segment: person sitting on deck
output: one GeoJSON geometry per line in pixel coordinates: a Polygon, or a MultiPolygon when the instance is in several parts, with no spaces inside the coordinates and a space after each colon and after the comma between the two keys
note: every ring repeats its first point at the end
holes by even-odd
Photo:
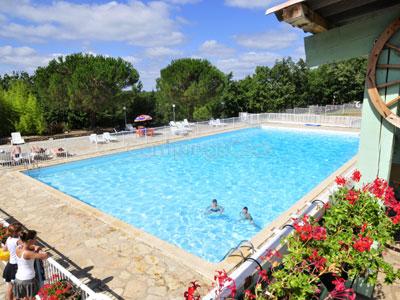
{"type": "Polygon", "coordinates": [[[18,159],[22,153],[21,147],[19,146],[13,146],[11,151],[11,155],[13,159],[18,159]]]}
{"type": "Polygon", "coordinates": [[[251,223],[253,224],[254,223],[253,219],[251,215],[248,211],[248,207],[245,206],[240,213],[241,218],[247,220],[251,223]]]}
{"type": "Polygon", "coordinates": [[[210,206],[207,208],[207,212],[210,214],[211,213],[218,213],[222,214],[224,210],[224,208],[222,206],[218,205],[217,200],[215,199],[213,199],[210,206]]]}
{"type": "Polygon", "coordinates": [[[37,145],[33,145],[31,148],[31,151],[34,153],[45,153],[46,151],[46,149],[38,146],[37,145]]]}

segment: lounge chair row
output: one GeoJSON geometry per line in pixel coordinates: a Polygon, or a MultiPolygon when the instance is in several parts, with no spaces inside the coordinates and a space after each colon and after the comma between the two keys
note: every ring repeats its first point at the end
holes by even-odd
{"type": "Polygon", "coordinates": [[[217,120],[212,119],[210,120],[209,121],[209,125],[215,127],[223,127],[228,125],[226,124],[221,122],[220,119],[215,119],[217,120]]]}
{"type": "Polygon", "coordinates": [[[0,150],[0,165],[7,166],[11,166],[25,164],[30,164],[36,161],[40,161],[47,160],[51,159],[55,157],[65,157],[72,154],[67,153],[67,151],[60,147],[58,148],[47,149],[34,145],[32,146],[30,151],[22,152],[21,147],[17,145],[14,145],[11,150],[0,150]]]}
{"type": "Polygon", "coordinates": [[[92,133],[89,137],[89,141],[92,143],[98,144],[99,143],[104,143],[115,142],[119,140],[114,136],[113,136],[108,132],[106,132],[101,135],[93,134],[92,133]]]}
{"type": "Polygon", "coordinates": [[[190,124],[186,118],[183,122],[176,122],[172,121],[169,123],[171,132],[172,133],[176,135],[186,135],[190,132],[192,131],[191,125],[192,127],[193,125],[191,122],[190,124]]]}

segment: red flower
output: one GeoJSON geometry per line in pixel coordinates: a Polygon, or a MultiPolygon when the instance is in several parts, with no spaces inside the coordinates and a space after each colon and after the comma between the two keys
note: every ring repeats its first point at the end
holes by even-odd
{"type": "Polygon", "coordinates": [[[359,170],[355,170],[352,175],[351,178],[354,182],[359,182],[362,176],[360,171],[359,170]]]}
{"type": "Polygon", "coordinates": [[[368,226],[368,224],[366,223],[364,223],[361,228],[361,231],[363,234],[368,226]]]}
{"type": "Polygon", "coordinates": [[[299,235],[301,240],[303,241],[307,241],[312,239],[317,240],[325,240],[326,238],[326,229],[322,227],[316,226],[312,226],[308,221],[308,217],[306,214],[301,220],[297,219],[294,220],[293,226],[296,231],[299,235]]]}
{"type": "Polygon", "coordinates": [[[313,265],[316,270],[320,271],[320,272],[324,270],[326,265],[325,265],[327,260],[323,257],[319,256],[318,251],[315,249],[314,249],[311,256],[308,259],[309,263],[313,265]]]}
{"type": "Polygon", "coordinates": [[[371,185],[369,184],[364,187],[364,191],[368,191],[373,194],[384,202],[384,205],[388,208],[387,213],[392,213],[391,217],[390,217],[393,223],[396,224],[400,223],[400,204],[395,197],[394,191],[384,179],[376,178],[371,185]]]}
{"type": "Polygon", "coordinates": [[[345,280],[342,278],[338,278],[332,282],[335,286],[334,290],[330,292],[330,295],[332,299],[343,300],[354,300],[356,299],[356,295],[354,291],[354,290],[345,287],[345,280]]]}
{"type": "Polygon", "coordinates": [[[345,178],[341,176],[337,176],[335,180],[336,184],[340,186],[344,186],[346,183],[347,182],[345,178]]]}
{"type": "Polygon", "coordinates": [[[272,257],[282,258],[282,256],[280,252],[276,250],[273,250],[269,249],[266,253],[266,254],[260,257],[261,259],[261,260],[265,261],[269,261],[272,257]]]}
{"type": "Polygon", "coordinates": [[[225,270],[221,270],[223,271],[216,271],[217,274],[214,276],[214,280],[218,282],[218,291],[216,291],[216,296],[218,296],[222,291],[225,288],[229,290],[230,290],[231,297],[234,297],[236,293],[237,289],[236,287],[236,283],[232,278],[228,276],[225,270]]]}
{"type": "Polygon", "coordinates": [[[318,240],[325,240],[326,238],[326,229],[318,226],[313,228],[313,232],[312,235],[313,239],[318,240]]]}
{"type": "Polygon", "coordinates": [[[250,290],[245,290],[245,298],[251,300],[256,299],[256,295],[252,294],[250,290]]]}
{"type": "Polygon", "coordinates": [[[352,190],[348,191],[348,192],[346,196],[346,200],[352,205],[354,205],[357,200],[358,200],[359,196],[359,192],[353,191],[355,190],[352,190]]]}
{"type": "Polygon", "coordinates": [[[268,277],[267,271],[265,270],[260,270],[259,268],[258,272],[259,278],[259,282],[263,282],[270,283],[270,281],[268,277]]]}
{"type": "Polygon", "coordinates": [[[359,234],[359,239],[355,241],[354,245],[353,243],[353,248],[359,252],[371,251],[370,250],[372,243],[373,245],[373,241],[371,238],[367,237],[363,237],[360,235],[359,234]]]}
{"type": "Polygon", "coordinates": [[[198,296],[196,296],[194,295],[196,291],[200,286],[196,281],[192,281],[194,282],[191,282],[189,288],[188,286],[188,290],[184,293],[184,296],[185,300],[199,300],[200,298],[199,294],[198,296]]]}

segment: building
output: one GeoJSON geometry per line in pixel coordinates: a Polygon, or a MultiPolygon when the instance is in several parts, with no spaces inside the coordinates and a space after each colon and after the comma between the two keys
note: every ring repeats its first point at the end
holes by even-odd
{"type": "Polygon", "coordinates": [[[284,21],[311,34],[305,38],[306,61],[311,67],[331,62],[362,56],[369,57],[363,108],[358,166],[364,177],[364,181],[371,181],[378,176],[396,183],[400,183],[400,118],[398,114],[400,83],[400,0],[290,0],[267,10],[267,14],[274,13],[279,21],[284,21]]]}

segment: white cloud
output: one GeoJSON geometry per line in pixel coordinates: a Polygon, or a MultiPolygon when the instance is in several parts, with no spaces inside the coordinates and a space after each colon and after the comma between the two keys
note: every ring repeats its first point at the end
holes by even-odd
{"type": "Polygon", "coordinates": [[[242,46],[247,48],[254,49],[269,49],[274,50],[287,48],[292,47],[294,43],[299,41],[302,39],[297,33],[289,31],[286,27],[276,30],[270,30],[262,33],[250,34],[239,35],[234,37],[237,43],[242,46]]]}
{"type": "Polygon", "coordinates": [[[255,68],[258,66],[267,65],[271,65],[278,59],[282,57],[279,54],[270,52],[246,52],[236,57],[225,59],[220,59],[215,62],[216,66],[226,73],[233,72],[236,78],[242,78],[253,73],[255,68]]]}
{"type": "Polygon", "coordinates": [[[152,58],[160,58],[170,56],[177,56],[182,54],[182,52],[178,50],[170,48],[164,47],[153,47],[151,48],[147,48],[145,51],[146,56],[152,58]]]}
{"type": "Polygon", "coordinates": [[[203,56],[215,57],[224,58],[232,56],[235,52],[235,50],[217,42],[216,40],[206,40],[199,48],[200,54],[203,56]]]}
{"type": "Polygon", "coordinates": [[[165,0],[165,1],[170,3],[179,5],[180,4],[190,4],[197,3],[203,0],[165,0]]]}
{"type": "Polygon", "coordinates": [[[116,41],[127,42],[134,45],[150,47],[157,46],[167,46],[180,44],[184,39],[184,35],[177,27],[177,22],[171,18],[169,4],[158,1],[146,3],[134,0],[127,3],[113,1],[102,4],[80,4],[64,1],[56,1],[49,4],[34,4],[29,0],[1,0],[0,11],[9,18],[14,18],[12,22],[0,22],[0,36],[27,41],[67,40],[76,40],[85,41],[89,40],[102,41],[116,41]]]}
{"type": "Polygon", "coordinates": [[[128,55],[129,56],[123,56],[122,59],[126,61],[131,63],[133,65],[138,64],[136,63],[141,62],[139,61],[141,60],[136,57],[128,55]]]}
{"type": "Polygon", "coordinates": [[[225,0],[225,4],[229,6],[243,8],[251,9],[258,8],[263,8],[265,9],[273,3],[277,1],[275,0],[225,0]]]}
{"type": "Polygon", "coordinates": [[[8,45],[6,46],[0,47],[0,64],[4,65],[8,65],[14,68],[14,70],[33,72],[37,67],[47,65],[50,60],[56,57],[60,56],[60,54],[56,54],[44,55],[38,54],[33,48],[27,47],[13,47],[8,45]]]}

